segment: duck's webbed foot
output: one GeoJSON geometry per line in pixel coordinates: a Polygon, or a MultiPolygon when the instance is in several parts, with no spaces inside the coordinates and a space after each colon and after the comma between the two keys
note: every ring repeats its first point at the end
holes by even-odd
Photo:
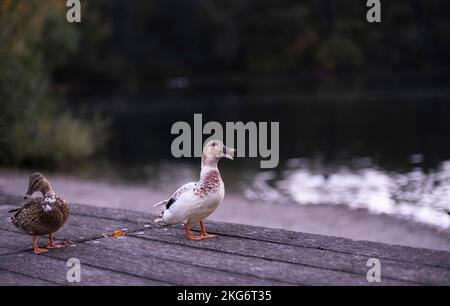
{"type": "Polygon", "coordinates": [[[201,234],[201,239],[210,238],[216,237],[217,235],[205,233],[206,234],[201,234]]]}
{"type": "Polygon", "coordinates": [[[190,232],[189,225],[190,224],[184,224],[185,229],[187,238],[190,240],[200,240],[203,238],[199,235],[194,235],[190,232]]]}
{"type": "Polygon", "coordinates": [[[62,248],[66,245],[62,244],[58,244],[53,241],[53,239],[52,234],[49,234],[48,237],[49,238],[48,241],[47,249],[55,249],[62,248]]]}
{"type": "Polygon", "coordinates": [[[34,247],[34,253],[38,255],[48,252],[49,250],[45,248],[34,247]]]}
{"type": "Polygon", "coordinates": [[[202,239],[204,237],[197,235],[191,235],[191,236],[187,238],[190,240],[192,240],[197,241],[202,239]]]}
{"type": "Polygon", "coordinates": [[[39,247],[37,243],[37,238],[36,236],[32,236],[33,249],[34,253],[38,255],[43,253],[48,252],[48,249],[42,248],[39,247]]]}
{"type": "Polygon", "coordinates": [[[47,247],[47,249],[57,249],[65,247],[65,245],[61,244],[48,244],[47,247]]]}
{"type": "Polygon", "coordinates": [[[210,238],[216,237],[217,235],[212,234],[208,234],[205,229],[205,226],[203,221],[200,222],[201,232],[200,237],[201,239],[210,238]]]}

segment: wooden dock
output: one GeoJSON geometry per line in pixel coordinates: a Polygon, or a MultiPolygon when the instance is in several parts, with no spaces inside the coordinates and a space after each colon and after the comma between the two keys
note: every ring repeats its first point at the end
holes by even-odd
{"type": "MultiPolygon", "coordinates": [[[[8,210],[23,204],[21,197],[0,194],[0,285],[450,285],[450,252],[390,245],[365,241],[361,241],[251,226],[207,221],[207,229],[219,237],[197,241],[186,240],[182,226],[161,227],[153,223],[154,215],[129,211],[72,204],[72,212],[67,224],[54,236],[59,240],[69,239],[74,243],[62,249],[52,250],[42,255],[35,255],[31,248],[31,238],[17,230],[8,220],[8,210]],[[78,258],[81,264],[81,283],[69,283],[66,278],[68,268],[66,264],[69,258],[78,258]],[[379,258],[381,265],[381,282],[368,283],[366,276],[369,269],[367,262],[369,258],[379,258]],[[127,233],[124,237],[111,237],[111,233],[117,229],[127,233]]],[[[41,238],[41,245],[46,244],[46,238],[41,238]]]]}

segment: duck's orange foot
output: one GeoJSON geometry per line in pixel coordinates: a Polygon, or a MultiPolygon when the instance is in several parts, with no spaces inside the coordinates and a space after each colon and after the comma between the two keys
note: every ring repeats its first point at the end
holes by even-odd
{"type": "Polygon", "coordinates": [[[33,249],[34,253],[39,255],[40,254],[47,252],[48,252],[48,249],[42,248],[39,247],[37,242],[37,238],[34,234],[32,237],[32,239],[33,249]]]}
{"type": "Polygon", "coordinates": [[[205,233],[204,233],[200,235],[201,239],[212,238],[217,236],[217,235],[205,233]]]}
{"type": "Polygon", "coordinates": [[[203,238],[199,235],[192,235],[192,233],[190,231],[189,226],[188,224],[184,224],[185,229],[187,238],[190,240],[200,240],[203,238]]]}
{"type": "Polygon", "coordinates": [[[58,244],[54,242],[52,234],[49,234],[48,237],[48,243],[47,248],[50,249],[55,249],[62,248],[66,245],[62,244],[58,244]]]}
{"type": "Polygon", "coordinates": [[[207,233],[205,227],[204,222],[202,221],[200,221],[201,235],[200,233],[201,239],[216,237],[216,235],[210,234],[207,233]]]}
{"type": "Polygon", "coordinates": [[[41,254],[48,252],[50,250],[43,248],[35,247],[34,249],[34,253],[38,255],[41,254]]]}
{"type": "Polygon", "coordinates": [[[65,247],[63,246],[65,245],[61,244],[51,243],[53,244],[48,244],[47,249],[57,249],[65,247]]]}
{"type": "Polygon", "coordinates": [[[189,240],[193,240],[197,241],[203,239],[202,236],[198,235],[191,235],[187,237],[189,240]]]}

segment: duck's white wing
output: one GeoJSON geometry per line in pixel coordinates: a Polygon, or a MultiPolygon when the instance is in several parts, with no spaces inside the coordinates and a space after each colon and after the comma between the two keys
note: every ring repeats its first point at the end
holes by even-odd
{"type": "Polygon", "coordinates": [[[166,205],[166,208],[170,207],[182,194],[186,192],[195,188],[196,184],[196,182],[191,182],[184,185],[183,185],[179,188],[172,194],[171,198],[161,201],[153,205],[153,207],[156,207],[162,205],[166,205]]]}
{"type": "Polygon", "coordinates": [[[196,182],[192,182],[182,186],[173,194],[171,198],[165,201],[165,208],[161,216],[154,222],[161,222],[167,224],[172,224],[181,222],[185,222],[185,218],[190,215],[192,211],[197,209],[204,201],[198,194],[194,192],[196,186],[196,182]]]}
{"type": "Polygon", "coordinates": [[[172,205],[164,211],[163,216],[163,221],[167,224],[182,223],[186,223],[194,216],[202,212],[202,208],[205,202],[205,199],[199,196],[194,190],[193,188],[182,193],[172,205]]]}
{"type": "Polygon", "coordinates": [[[196,186],[197,183],[195,182],[191,182],[182,186],[176,191],[174,193],[171,198],[171,199],[178,200],[182,195],[193,191],[196,186]]]}

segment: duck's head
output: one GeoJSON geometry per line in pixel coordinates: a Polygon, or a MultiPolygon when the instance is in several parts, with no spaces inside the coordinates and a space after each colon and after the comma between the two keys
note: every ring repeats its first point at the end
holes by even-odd
{"type": "Polygon", "coordinates": [[[30,176],[29,180],[28,189],[25,195],[24,194],[24,199],[32,198],[31,197],[34,192],[41,192],[43,196],[47,194],[48,193],[53,193],[53,190],[48,180],[40,173],[34,173],[30,176]]]}
{"type": "Polygon", "coordinates": [[[212,163],[216,163],[223,157],[233,160],[234,159],[233,157],[236,150],[233,148],[228,147],[223,144],[220,140],[210,140],[205,146],[203,150],[203,155],[202,159],[203,165],[209,164],[212,163]]]}

